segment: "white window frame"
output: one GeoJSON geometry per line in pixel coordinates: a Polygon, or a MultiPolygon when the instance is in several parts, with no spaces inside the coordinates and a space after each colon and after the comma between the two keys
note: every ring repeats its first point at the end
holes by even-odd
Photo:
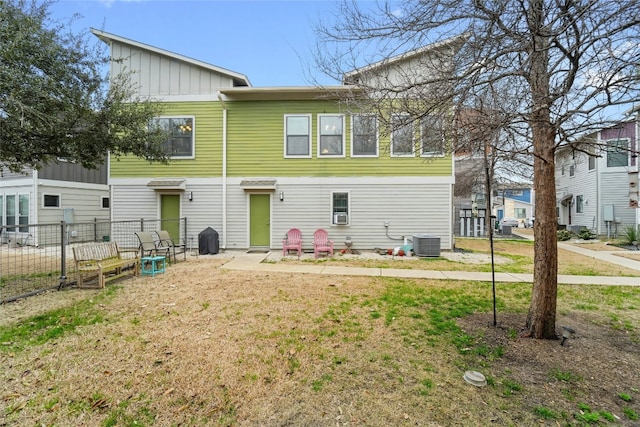
{"type": "Polygon", "coordinates": [[[108,196],[100,196],[100,209],[106,210],[110,209],[110,197],[108,196]],[[104,205],[104,201],[105,199],[108,200],[108,205],[106,208],[104,205]]]}
{"type": "Polygon", "coordinates": [[[421,157],[444,157],[445,155],[444,123],[443,117],[439,115],[429,115],[424,117],[420,121],[420,143],[421,157]],[[427,123],[425,123],[427,118],[431,119],[435,119],[439,128],[438,132],[440,137],[440,144],[441,149],[437,151],[425,151],[425,139],[431,136],[425,132],[427,123]]]}
{"type": "Polygon", "coordinates": [[[392,126],[390,137],[390,142],[391,148],[390,153],[391,157],[415,157],[415,130],[412,122],[407,124],[404,124],[397,128],[394,122],[397,117],[410,118],[410,115],[407,113],[394,113],[391,120],[392,126]],[[396,132],[405,128],[409,128],[411,132],[410,142],[411,144],[411,152],[409,153],[406,152],[396,153],[396,146],[394,140],[396,136],[396,132]]]}
{"type": "Polygon", "coordinates": [[[594,155],[589,154],[588,157],[588,169],[589,171],[594,170],[596,169],[596,165],[597,157],[594,155]]]}
{"type": "Polygon", "coordinates": [[[625,168],[629,167],[629,156],[630,138],[617,138],[615,139],[611,139],[606,141],[606,164],[607,168],[625,168]],[[623,154],[626,156],[626,160],[625,164],[610,166],[610,154],[614,154],[619,155],[623,154]],[[625,146],[624,151],[620,152],[619,146],[624,145],[625,146]],[[611,147],[612,144],[616,144],[616,147],[611,147]]]}
{"type": "Polygon", "coordinates": [[[194,159],[196,155],[196,129],[195,116],[191,115],[173,115],[169,116],[162,116],[154,117],[151,121],[162,120],[185,120],[183,119],[191,120],[191,130],[190,128],[191,136],[191,155],[173,155],[169,156],[170,159],[179,160],[183,160],[194,159]]]}
{"type": "Polygon", "coordinates": [[[330,201],[331,215],[330,222],[332,226],[351,226],[351,192],[343,190],[332,190],[330,196],[330,201]],[[336,194],[347,194],[347,212],[337,211],[334,205],[335,197],[336,194]],[[347,217],[347,221],[346,224],[336,224],[336,214],[346,213],[347,217]]]}
{"type": "Polygon", "coordinates": [[[44,193],[43,192],[42,199],[42,208],[45,209],[60,209],[62,204],[61,195],[62,194],[44,193]],[[49,196],[57,197],[57,206],[47,206],[45,202],[45,201],[48,195],[49,196]]]}
{"type": "Polygon", "coordinates": [[[584,213],[584,196],[582,195],[577,195],[576,198],[576,213],[584,213]]]}
{"type": "Polygon", "coordinates": [[[351,117],[350,130],[351,136],[351,140],[350,147],[351,157],[374,158],[379,157],[379,136],[378,119],[377,115],[373,114],[352,114],[351,117]],[[356,137],[361,135],[356,135],[354,123],[359,118],[364,118],[362,117],[371,118],[374,120],[375,135],[374,133],[375,143],[375,154],[355,154],[356,141],[356,137]]]}
{"type": "Polygon", "coordinates": [[[345,157],[346,136],[345,133],[345,118],[344,114],[337,114],[324,113],[320,114],[317,114],[317,157],[332,157],[336,158],[345,157]],[[342,152],[337,154],[333,153],[323,153],[322,146],[322,136],[336,136],[338,135],[326,134],[323,133],[323,118],[331,118],[339,118],[340,120],[341,131],[340,140],[340,151],[342,152]]]}
{"type": "MultiPolygon", "coordinates": [[[[284,114],[284,143],[283,148],[284,154],[284,158],[312,158],[312,126],[313,128],[312,114],[284,114]],[[307,118],[308,122],[308,128],[307,132],[308,142],[307,150],[308,154],[300,155],[302,154],[288,154],[288,118],[292,118],[294,117],[302,117],[307,118]]],[[[297,136],[301,136],[301,134],[297,136]]]]}

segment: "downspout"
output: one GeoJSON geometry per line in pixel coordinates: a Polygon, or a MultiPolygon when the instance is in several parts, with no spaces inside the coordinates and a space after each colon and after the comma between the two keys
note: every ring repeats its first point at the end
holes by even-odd
{"type": "MultiPolygon", "coordinates": [[[[38,170],[34,167],[32,172],[33,178],[33,217],[29,219],[29,223],[35,224],[40,223],[38,215],[39,215],[39,211],[38,183],[38,170]]],[[[35,246],[39,246],[39,229],[37,226],[33,231],[33,243],[35,246]]],[[[19,195],[18,198],[18,204],[15,206],[19,208],[19,195]]]]}
{"type": "Polygon", "coordinates": [[[225,250],[227,241],[227,111],[222,94],[218,90],[217,96],[222,106],[222,240],[221,249],[225,250]]]}

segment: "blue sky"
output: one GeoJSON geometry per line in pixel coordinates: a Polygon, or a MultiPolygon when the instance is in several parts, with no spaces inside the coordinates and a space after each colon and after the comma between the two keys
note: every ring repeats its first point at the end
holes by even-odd
{"type": "Polygon", "coordinates": [[[72,25],[75,31],[92,27],[247,75],[253,86],[282,86],[313,85],[316,79],[319,84],[329,85],[338,83],[314,70],[312,53],[315,49],[316,37],[313,28],[315,23],[320,20],[335,19],[336,2],[328,0],[322,1],[292,0],[287,1],[259,0],[223,1],[217,0],[184,1],[171,0],[59,0],[50,7],[51,18],[64,20],[78,14],[82,16],[72,25]]]}

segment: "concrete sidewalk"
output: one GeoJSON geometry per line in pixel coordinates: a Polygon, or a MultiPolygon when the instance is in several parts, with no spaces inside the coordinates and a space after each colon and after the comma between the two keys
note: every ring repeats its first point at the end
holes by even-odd
{"type": "MultiPolygon", "coordinates": [[[[325,266],[316,264],[308,265],[298,265],[283,263],[263,263],[262,261],[268,257],[269,253],[242,253],[219,268],[233,270],[258,271],[301,274],[340,275],[432,279],[492,282],[492,273],[478,272],[448,271],[441,271],[406,269],[376,268],[347,267],[339,266],[325,266]]],[[[582,284],[607,285],[640,286],[640,272],[637,277],[582,276],[564,275],[558,275],[558,284],[582,284]]],[[[495,281],[499,282],[526,283],[533,283],[533,274],[495,273],[495,281]]],[[[617,258],[622,258],[623,262],[630,261],[629,266],[640,271],[640,261],[630,260],[612,255],[608,255],[607,259],[597,256],[601,253],[577,247],[585,255],[611,262],[617,258]]]]}

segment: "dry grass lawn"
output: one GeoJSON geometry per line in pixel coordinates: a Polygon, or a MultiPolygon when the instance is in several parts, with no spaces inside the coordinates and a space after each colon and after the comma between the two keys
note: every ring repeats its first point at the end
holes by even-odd
{"type": "MultiPolygon", "coordinates": [[[[214,257],[196,257],[170,267],[165,275],[127,279],[102,291],[69,290],[47,294],[0,307],[7,316],[0,320],[0,425],[91,426],[347,426],[623,425],[637,425],[640,412],[640,288],[581,286],[560,286],[558,301],[558,326],[571,325],[577,333],[562,346],[559,341],[540,341],[518,338],[530,297],[530,284],[498,284],[498,327],[492,327],[491,283],[227,271],[218,268],[226,259],[214,257]],[[484,372],[490,384],[479,389],[462,381],[465,370],[484,372]],[[38,305],[41,317],[30,317],[38,305]]],[[[506,242],[503,249],[513,255],[526,257],[531,245],[511,246],[506,242]]],[[[575,268],[607,269],[589,260],[568,261],[575,268]]],[[[514,264],[527,265],[517,258],[514,264]]]]}

